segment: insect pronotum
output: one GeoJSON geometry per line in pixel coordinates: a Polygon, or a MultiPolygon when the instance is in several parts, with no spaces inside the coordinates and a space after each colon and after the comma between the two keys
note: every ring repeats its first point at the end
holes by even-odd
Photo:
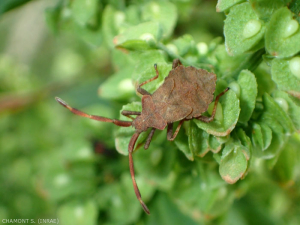
{"type": "Polygon", "coordinates": [[[142,112],[122,110],[122,115],[129,117],[133,121],[125,121],[113,119],[87,114],[70,106],[60,98],[56,97],[55,100],[68,109],[73,113],[80,116],[99,121],[113,123],[118,126],[127,127],[132,126],[136,129],[130,140],[128,146],[129,164],[131,176],[135,193],[142,207],[147,214],[151,214],[146,205],[142,200],[141,195],[135,180],[134,164],[132,155],[136,141],[140,134],[150,128],[151,130],[144,146],[146,150],[149,146],[152,138],[156,129],[162,130],[167,127],[167,139],[173,141],[176,137],[184,121],[195,119],[208,123],[214,119],[219,98],[227,92],[230,88],[227,88],[216,97],[212,113],[210,117],[203,116],[202,113],[206,112],[209,104],[213,101],[216,82],[216,75],[205,70],[192,67],[184,67],[178,58],[173,61],[172,69],[165,79],[163,84],[152,94],[143,89],[142,86],[158,78],[159,74],[156,63],[154,66],[156,73],[154,77],[139,84],[137,90],[142,96],[142,112]],[[174,133],[173,132],[173,122],[180,121],[174,133]],[[134,118],[130,116],[135,115],[137,116],[134,118]]]}

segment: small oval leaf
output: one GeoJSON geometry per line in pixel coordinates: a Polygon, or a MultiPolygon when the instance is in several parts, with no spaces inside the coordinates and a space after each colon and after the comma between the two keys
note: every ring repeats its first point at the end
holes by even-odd
{"type": "Polygon", "coordinates": [[[236,95],[234,91],[229,90],[229,91],[224,94],[220,99],[219,102],[221,103],[223,111],[223,121],[219,121],[215,120],[209,123],[205,123],[201,121],[194,119],[194,120],[198,127],[204,130],[208,133],[217,136],[227,136],[234,128],[238,120],[240,111],[240,102],[236,95]]]}
{"type": "Polygon", "coordinates": [[[275,81],[279,89],[283,91],[293,92],[296,95],[300,95],[300,79],[296,77],[290,67],[290,61],[292,60],[286,59],[274,59],[272,62],[271,72],[273,80],[275,81]]]}
{"type": "Polygon", "coordinates": [[[229,154],[227,154],[223,157],[222,155],[222,157],[220,165],[219,170],[221,176],[227,183],[232,184],[239,180],[239,179],[243,177],[247,169],[247,159],[244,153],[243,152],[243,148],[245,147],[234,145],[233,145],[229,154]]]}
{"type": "Polygon", "coordinates": [[[249,3],[245,2],[232,7],[225,21],[224,31],[225,37],[226,48],[227,52],[231,55],[239,55],[249,51],[256,46],[260,42],[264,35],[265,31],[265,26],[263,21],[259,20],[259,18],[254,11],[249,3]]]}
{"type": "MultiPolygon", "coordinates": [[[[285,7],[277,10],[272,16],[268,24],[266,29],[265,40],[266,49],[270,55],[281,58],[285,57],[289,57],[294,55],[300,51],[300,41],[299,43],[300,35],[300,29],[293,30],[293,35],[288,29],[289,25],[293,19],[293,13],[289,9],[285,7]]],[[[294,20],[293,24],[298,22],[294,20]]],[[[297,25],[292,25],[295,26],[297,25]]]]}
{"type": "Polygon", "coordinates": [[[239,96],[241,110],[239,118],[239,122],[243,122],[246,123],[250,118],[255,107],[256,98],[258,91],[256,79],[253,73],[247,70],[243,70],[240,74],[237,81],[240,87],[240,98],[239,96]]]}

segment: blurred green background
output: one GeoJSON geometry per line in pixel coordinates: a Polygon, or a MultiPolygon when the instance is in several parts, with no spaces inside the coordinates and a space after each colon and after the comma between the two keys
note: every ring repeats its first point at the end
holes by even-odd
{"type": "MultiPolygon", "coordinates": [[[[227,184],[220,178],[217,165],[208,163],[212,155],[191,162],[171,143],[166,140],[164,132],[156,136],[157,144],[151,143],[154,147],[135,156],[138,184],[152,214],[148,216],[143,212],[134,194],[129,173],[128,158],[116,152],[113,134],[117,131],[113,125],[93,121],[75,116],[54,101],[54,96],[59,96],[73,106],[89,113],[118,119],[122,105],[139,99],[131,89],[126,99],[118,98],[114,101],[107,99],[98,87],[112,74],[119,70],[118,65],[110,59],[118,54],[118,50],[111,50],[104,40],[100,25],[103,8],[110,4],[120,8],[124,1],[103,1],[95,18],[87,18],[88,26],[83,27],[75,23],[76,19],[85,19],[85,15],[76,14],[76,18],[70,19],[70,14],[74,8],[68,9],[68,1],[56,1],[52,0],[34,1],[1,0],[0,7],[0,223],[5,223],[5,219],[54,219],[58,218],[61,224],[300,224],[300,184],[299,135],[289,142],[275,167],[270,171],[261,159],[253,161],[255,167],[246,178],[234,185],[227,184]],[[162,158],[164,165],[152,171],[152,167],[157,165],[162,158]],[[293,163],[292,169],[281,170],[288,163],[293,163]],[[146,181],[148,174],[152,179],[153,184],[146,181]],[[193,199],[199,199],[199,204],[190,203],[193,199]],[[59,13],[61,22],[54,23],[59,13]]],[[[178,11],[178,17],[173,36],[178,37],[187,33],[193,36],[195,41],[208,43],[216,37],[223,36],[223,26],[224,14],[215,12],[216,1],[173,1],[178,11]]]]}

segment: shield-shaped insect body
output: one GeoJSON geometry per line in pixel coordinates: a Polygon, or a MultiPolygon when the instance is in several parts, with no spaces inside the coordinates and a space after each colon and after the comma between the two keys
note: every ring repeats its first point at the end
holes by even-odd
{"type": "Polygon", "coordinates": [[[137,91],[142,95],[142,112],[132,111],[121,111],[122,114],[132,119],[132,121],[123,121],[87,114],[70,106],[58,97],[55,98],[59,103],[68,109],[74,114],[92,119],[97,121],[113,123],[118,126],[127,127],[132,126],[135,128],[135,132],[131,138],[128,146],[129,158],[129,166],[135,193],[143,208],[146,213],[150,214],[150,211],[142,200],[135,178],[133,159],[132,155],[136,141],[141,132],[151,129],[144,146],[145,150],[149,147],[150,143],[156,129],[161,130],[167,128],[167,139],[171,141],[175,139],[184,121],[196,119],[206,122],[211,122],[214,118],[218,101],[221,96],[227,92],[229,88],[226,89],[216,97],[212,114],[210,117],[203,116],[202,114],[207,111],[209,104],[213,101],[216,84],[216,75],[205,70],[196,68],[191,66],[187,67],[183,66],[179,60],[175,59],[171,70],[161,86],[152,94],[143,89],[142,86],[158,78],[159,74],[156,63],[154,66],[156,73],[154,77],[138,85],[137,91]],[[180,121],[174,133],[173,132],[173,122],[180,121]],[[136,115],[135,119],[132,115],[136,115]]]}

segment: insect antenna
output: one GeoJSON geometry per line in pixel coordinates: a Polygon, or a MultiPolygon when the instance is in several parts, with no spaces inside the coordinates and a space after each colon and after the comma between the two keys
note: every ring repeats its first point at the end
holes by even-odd
{"type": "Polygon", "coordinates": [[[55,97],[56,101],[66,108],[68,109],[73,113],[80,116],[95,120],[103,122],[115,123],[113,124],[124,127],[127,127],[132,125],[132,122],[130,121],[124,121],[113,119],[111,119],[104,117],[94,115],[90,115],[81,111],[70,106],[64,101],[58,97],[55,97]]]}
{"type": "Polygon", "coordinates": [[[132,154],[134,147],[135,144],[138,137],[139,137],[140,133],[136,132],[137,133],[134,133],[130,140],[128,148],[129,154],[129,164],[131,176],[133,184],[134,189],[136,196],[145,212],[148,214],[150,214],[150,212],[145,203],[142,201],[140,192],[137,185],[135,178],[134,166],[132,154]]]}

